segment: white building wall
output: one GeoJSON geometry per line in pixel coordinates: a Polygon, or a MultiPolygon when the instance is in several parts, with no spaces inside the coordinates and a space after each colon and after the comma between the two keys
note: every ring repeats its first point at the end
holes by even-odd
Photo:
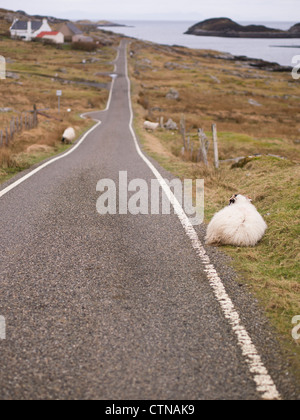
{"type": "Polygon", "coordinates": [[[51,40],[57,44],[63,44],[64,42],[64,35],[60,32],[56,35],[44,35],[42,39],[47,39],[51,40]]]}

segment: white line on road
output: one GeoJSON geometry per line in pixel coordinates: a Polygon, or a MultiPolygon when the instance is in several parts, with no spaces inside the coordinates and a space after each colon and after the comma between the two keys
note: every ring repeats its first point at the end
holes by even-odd
{"type": "Polygon", "coordinates": [[[215,296],[221,306],[225,317],[231,325],[233,331],[237,337],[238,342],[254,380],[257,390],[265,400],[280,400],[281,398],[276,386],[263,363],[261,358],[246,329],[242,324],[240,317],[232,301],[226,291],[224,285],[198,237],[197,233],[183,209],[160,173],[142,152],[133,128],[133,112],[131,100],[131,83],[128,74],[128,65],[127,54],[125,54],[126,66],[126,76],[128,83],[128,96],[130,111],[130,118],[129,127],[133,137],[137,152],[153,173],[159,182],[163,190],[173,207],[186,233],[190,239],[195,250],[205,268],[210,285],[212,287],[215,296]]]}
{"type": "Polygon", "coordinates": [[[7,187],[1,191],[0,192],[0,198],[1,198],[6,194],[21,184],[34,175],[48,166],[59,160],[60,160],[68,156],[72,153],[81,145],[88,135],[98,127],[101,123],[101,121],[98,121],[90,130],[89,129],[77,144],[70,150],[62,155],[55,158],[49,161],[48,161],[37,168],[33,170],[26,175],[7,187]]]}

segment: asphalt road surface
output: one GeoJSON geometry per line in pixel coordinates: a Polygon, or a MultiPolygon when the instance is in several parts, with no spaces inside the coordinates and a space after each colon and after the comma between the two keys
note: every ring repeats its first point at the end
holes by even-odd
{"type": "MultiPolygon", "coordinates": [[[[129,85],[126,75],[126,42],[122,42],[116,64],[116,77],[108,109],[92,116],[102,121],[73,152],[45,167],[18,185],[15,179],[23,179],[24,173],[1,187],[0,204],[0,262],[1,276],[0,315],[6,319],[6,340],[0,340],[0,399],[153,399],[161,400],[299,398],[299,391],[278,348],[278,342],[254,299],[243,286],[238,284],[222,253],[213,249],[208,249],[211,276],[197,252],[197,240],[192,241],[177,215],[98,215],[95,204],[101,194],[95,190],[98,180],[108,178],[118,182],[119,171],[128,171],[128,180],[140,178],[150,182],[154,177],[153,170],[139,154],[129,126],[131,114],[128,98],[129,85]],[[226,290],[226,298],[219,296],[214,284],[215,269],[226,290]],[[237,313],[241,320],[235,324],[237,313]]],[[[173,178],[150,159],[155,168],[166,178],[173,178]]],[[[203,225],[196,230],[202,242],[204,230],[203,225]]]]}

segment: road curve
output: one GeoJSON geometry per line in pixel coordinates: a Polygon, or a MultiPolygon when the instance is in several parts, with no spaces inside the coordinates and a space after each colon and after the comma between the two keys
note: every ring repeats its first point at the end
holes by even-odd
{"type": "MultiPolygon", "coordinates": [[[[139,178],[150,182],[154,177],[153,168],[167,178],[172,177],[150,159],[142,159],[130,126],[132,111],[128,100],[129,86],[127,75],[126,41],[121,43],[116,65],[116,75],[108,107],[105,112],[93,113],[93,117],[101,122],[83,138],[77,148],[63,157],[50,162],[34,173],[21,174],[0,190],[0,270],[1,276],[0,315],[6,318],[6,340],[0,340],[0,399],[154,399],[165,400],[299,398],[299,389],[290,377],[287,366],[278,349],[277,341],[253,298],[237,283],[222,254],[212,249],[206,251],[210,269],[217,273],[231,305],[226,314],[222,295],[219,300],[210,274],[177,215],[99,215],[95,209],[99,194],[95,188],[100,179],[109,178],[118,183],[119,171],[127,171],[129,180],[139,178]],[[239,341],[239,335],[249,334],[248,353],[239,341]],[[259,374],[249,362],[249,357],[258,363],[259,374]],[[241,319],[237,325],[229,318],[233,314],[241,319]]],[[[204,227],[200,227],[195,234],[203,237],[204,227]]]]}

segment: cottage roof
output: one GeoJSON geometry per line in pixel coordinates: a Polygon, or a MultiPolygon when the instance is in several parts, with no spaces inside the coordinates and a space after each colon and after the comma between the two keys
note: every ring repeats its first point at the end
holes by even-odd
{"type": "MultiPolygon", "coordinates": [[[[16,21],[15,21],[11,28],[13,30],[24,30],[26,31],[28,27],[28,21],[22,21],[18,20],[16,21]]],[[[38,21],[31,21],[31,27],[33,32],[34,32],[40,29],[43,23],[44,22],[38,21]]]]}
{"type": "Polygon", "coordinates": [[[71,22],[67,22],[66,24],[70,31],[72,31],[74,35],[80,35],[84,33],[71,22]]]}
{"type": "Polygon", "coordinates": [[[38,36],[37,34],[37,38],[42,38],[47,35],[55,36],[59,34],[59,32],[57,31],[43,31],[45,32],[41,32],[38,36]]]}

